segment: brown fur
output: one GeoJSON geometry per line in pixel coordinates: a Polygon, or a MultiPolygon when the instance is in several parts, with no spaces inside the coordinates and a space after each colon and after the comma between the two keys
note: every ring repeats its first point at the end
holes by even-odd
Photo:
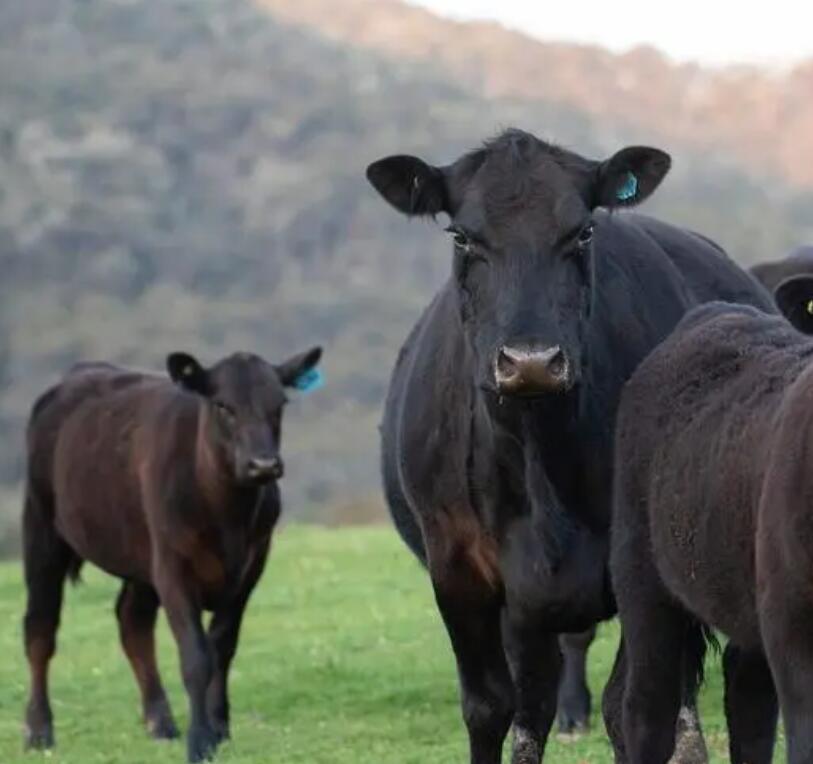
{"type": "Polygon", "coordinates": [[[46,677],[55,638],[65,576],[87,560],[125,581],[117,606],[122,644],[140,685],[146,726],[155,737],[174,737],[177,733],[155,663],[153,631],[158,604],[164,607],[180,650],[183,676],[192,709],[187,751],[192,762],[209,756],[229,731],[226,680],[245,606],[264,566],[280,508],[276,477],[280,475],[279,424],[285,399],[283,388],[319,360],[318,348],[276,368],[249,354],[234,355],[206,371],[190,356],[175,354],[168,359],[174,381],[101,364],[82,364],[35,403],[28,430],[28,479],[24,521],[25,563],[28,603],[25,621],[27,651],[33,679],[27,720],[29,745],[44,747],[53,743],[46,677]],[[205,608],[215,613],[208,634],[203,631],[200,614],[205,608]]]}

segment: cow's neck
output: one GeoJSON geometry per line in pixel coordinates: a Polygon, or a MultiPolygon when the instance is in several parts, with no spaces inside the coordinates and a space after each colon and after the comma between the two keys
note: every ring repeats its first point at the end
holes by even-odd
{"type": "Polygon", "coordinates": [[[506,514],[560,515],[563,511],[579,513],[577,479],[580,461],[578,429],[577,398],[564,396],[542,401],[500,401],[490,394],[480,392],[473,410],[470,449],[470,494],[483,499],[482,504],[491,503],[491,507],[481,506],[486,514],[500,514],[504,520],[506,514]]]}

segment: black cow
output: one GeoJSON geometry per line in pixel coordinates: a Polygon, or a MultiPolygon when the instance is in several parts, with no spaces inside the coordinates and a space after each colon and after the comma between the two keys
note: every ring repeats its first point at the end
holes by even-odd
{"type": "MultiPolygon", "coordinates": [[[[730,637],[724,653],[725,704],[732,764],[770,764],[777,722],[777,692],[785,724],[789,764],[809,764],[813,759],[813,385],[813,342],[778,318],[747,307],[716,303],[699,307],[686,316],[672,335],[641,364],[623,392],[618,415],[611,569],[622,625],[623,644],[608,693],[613,699],[617,747],[625,745],[628,764],[664,764],[675,744],[671,734],[681,695],[681,660],[695,652],[685,647],[712,627],[730,637]]],[[[701,673],[700,659],[688,669],[701,673]]]]}
{"type": "Polygon", "coordinates": [[[792,251],[782,260],[761,263],[752,267],[751,272],[774,296],[780,310],[796,328],[808,334],[813,334],[813,293],[811,277],[813,273],[813,246],[801,246],[792,251]]]}
{"type": "Polygon", "coordinates": [[[317,347],[275,367],[252,354],[234,354],[206,370],[190,354],[174,353],[166,360],[171,379],[98,363],[78,365],[36,402],[29,422],[27,482],[23,520],[25,577],[28,595],[24,626],[25,647],[32,677],[26,717],[26,744],[41,749],[54,744],[47,669],[55,650],[65,578],[76,577],[84,559],[124,580],[116,608],[122,646],[131,664],[141,692],[144,722],[154,738],[173,738],[178,734],[157,668],[153,636],[158,607],[163,606],[179,648],[183,678],[191,706],[187,742],[190,762],[210,756],[220,741],[229,736],[228,676],[246,604],[263,570],[280,505],[277,481],[282,475],[280,430],[286,386],[307,386],[322,352],[317,347]],[[201,619],[203,609],[214,612],[207,633],[201,619]]]}
{"type": "Polygon", "coordinates": [[[388,202],[407,216],[448,214],[453,251],[452,274],[410,333],[393,372],[382,427],[384,484],[394,522],[411,549],[426,560],[438,604],[456,655],[472,764],[496,764],[512,720],[514,764],[538,763],[554,716],[561,659],[556,635],[584,630],[615,612],[607,567],[613,427],[619,391],[636,366],[693,305],[717,298],[750,303],[774,311],[770,296],[715,245],[698,235],[643,216],[606,212],[639,204],[655,190],[671,166],[665,152],[640,146],[623,149],[606,161],[592,161],[518,130],[510,130],[449,165],[438,168],[412,156],[392,156],[370,165],[367,178],[388,202]]]}

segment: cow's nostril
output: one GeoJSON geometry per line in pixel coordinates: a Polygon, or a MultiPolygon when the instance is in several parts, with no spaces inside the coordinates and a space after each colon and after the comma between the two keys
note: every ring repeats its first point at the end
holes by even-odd
{"type": "Polygon", "coordinates": [[[506,348],[501,348],[498,354],[496,368],[498,378],[505,379],[513,377],[519,373],[519,369],[517,365],[516,360],[512,358],[506,348]]]}
{"type": "Polygon", "coordinates": [[[567,366],[565,357],[561,350],[558,350],[547,363],[547,369],[553,377],[561,377],[566,371],[567,366]]]}

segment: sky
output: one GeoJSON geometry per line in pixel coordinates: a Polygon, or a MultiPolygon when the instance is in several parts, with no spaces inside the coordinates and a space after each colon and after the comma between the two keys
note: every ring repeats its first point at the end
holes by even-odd
{"type": "Polygon", "coordinates": [[[684,0],[668,2],[661,0],[586,1],[581,0],[409,0],[444,15],[460,19],[492,19],[541,39],[558,40],[595,44],[620,52],[640,44],[653,45],[677,61],[697,61],[710,65],[748,63],[784,67],[802,59],[813,58],[813,6],[808,0],[748,0],[736,3],[729,0],[684,0]]]}

